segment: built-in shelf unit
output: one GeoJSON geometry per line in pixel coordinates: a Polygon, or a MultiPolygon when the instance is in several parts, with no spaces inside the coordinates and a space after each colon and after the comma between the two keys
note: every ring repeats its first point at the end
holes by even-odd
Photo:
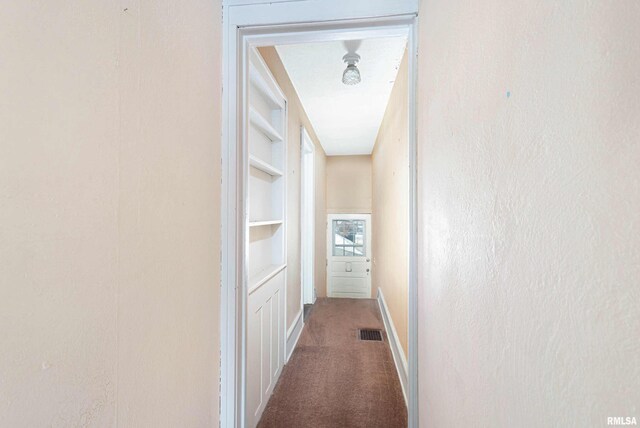
{"type": "Polygon", "coordinates": [[[263,274],[266,279],[271,273],[271,266],[282,266],[286,264],[285,208],[286,178],[285,174],[286,150],[286,100],[258,52],[252,52],[250,69],[248,138],[249,146],[249,192],[248,197],[249,219],[249,258],[248,262],[250,282],[260,283],[263,278],[256,278],[263,274]]]}
{"type": "Polygon", "coordinates": [[[254,50],[250,53],[247,118],[247,132],[248,154],[246,158],[248,173],[248,190],[246,208],[248,212],[248,250],[246,254],[247,336],[247,378],[246,414],[248,427],[255,427],[273,390],[284,364],[286,344],[285,310],[286,278],[286,173],[287,101],[258,51],[254,50]]]}
{"type": "Polygon", "coordinates": [[[250,277],[249,281],[248,294],[250,295],[261,286],[280,272],[286,267],[286,264],[279,265],[270,265],[266,266],[263,270],[259,271],[251,277],[250,277]]]}

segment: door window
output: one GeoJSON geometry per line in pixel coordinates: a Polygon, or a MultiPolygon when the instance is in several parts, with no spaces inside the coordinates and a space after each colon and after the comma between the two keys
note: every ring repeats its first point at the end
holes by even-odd
{"type": "Polygon", "coordinates": [[[353,257],[366,256],[365,235],[365,229],[366,225],[365,220],[333,220],[332,231],[333,229],[333,256],[349,256],[353,257]]]}

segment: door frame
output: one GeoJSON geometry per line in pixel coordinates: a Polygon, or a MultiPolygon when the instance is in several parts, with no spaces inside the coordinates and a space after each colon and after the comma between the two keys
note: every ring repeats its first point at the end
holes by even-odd
{"type": "MultiPolygon", "coordinates": [[[[356,214],[350,213],[329,213],[327,216],[327,223],[326,234],[327,250],[326,254],[327,260],[326,272],[327,284],[327,297],[333,297],[333,285],[330,272],[331,264],[329,261],[333,256],[332,252],[333,246],[333,233],[332,220],[337,219],[356,220],[365,218],[367,226],[365,233],[365,247],[368,251],[366,256],[369,261],[372,260],[372,215],[369,213],[356,214]]],[[[368,282],[368,298],[372,298],[371,294],[372,282],[372,272],[370,268],[368,282]]]]}
{"type": "Polygon", "coordinates": [[[301,240],[301,295],[302,305],[307,304],[313,304],[316,298],[314,278],[315,272],[315,210],[316,196],[315,165],[315,147],[305,127],[301,125],[300,134],[300,143],[301,163],[300,167],[301,175],[301,190],[300,194],[301,208],[300,218],[301,240]],[[306,182],[307,178],[311,180],[311,194],[307,196],[306,182]],[[310,270],[310,277],[304,278],[307,274],[305,267],[310,270]],[[310,230],[303,229],[303,225],[307,224],[308,221],[310,230]],[[310,155],[310,167],[305,163],[310,155]]]}
{"type": "MultiPolygon", "coordinates": [[[[223,29],[222,184],[221,218],[222,222],[220,320],[220,427],[245,427],[246,389],[246,291],[248,276],[246,267],[247,255],[248,203],[247,196],[248,156],[246,136],[247,116],[248,55],[252,47],[267,46],[278,44],[341,40],[404,35],[408,37],[409,109],[410,220],[409,294],[408,298],[409,318],[408,363],[409,367],[408,408],[409,427],[418,427],[417,262],[416,159],[417,155],[416,118],[418,0],[310,0],[288,1],[266,0],[223,0],[223,29]]],[[[285,328],[288,322],[285,312],[285,328]]]]}

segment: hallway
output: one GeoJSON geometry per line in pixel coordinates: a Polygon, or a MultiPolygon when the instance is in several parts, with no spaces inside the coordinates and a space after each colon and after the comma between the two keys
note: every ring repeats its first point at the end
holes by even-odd
{"type": "Polygon", "coordinates": [[[0,30],[0,427],[177,428],[335,427],[492,428],[637,426],[640,419],[640,23],[640,1],[537,0],[465,2],[441,0],[155,0],[151,1],[2,0],[0,30]],[[389,333],[384,342],[361,342],[355,337],[358,327],[384,327],[389,333]]]}
{"type": "Polygon", "coordinates": [[[319,298],[312,309],[297,346],[283,372],[258,426],[263,428],[270,427],[405,427],[407,423],[406,409],[400,385],[385,333],[383,342],[370,342],[357,340],[357,328],[384,329],[377,301],[372,299],[341,299],[319,298]]]}

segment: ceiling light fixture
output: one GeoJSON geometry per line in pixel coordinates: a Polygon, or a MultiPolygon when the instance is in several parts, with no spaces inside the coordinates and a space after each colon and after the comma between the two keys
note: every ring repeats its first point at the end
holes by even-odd
{"type": "Polygon", "coordinates": [[[343,61],[348,64],[343,73],[342,82],[346,85],[353,85],[357,84],[361,82],[361,77],[360,72],[356,65],[360,60],[360,55],[353,53],[348,53],[343,56],[343,61]]]}

